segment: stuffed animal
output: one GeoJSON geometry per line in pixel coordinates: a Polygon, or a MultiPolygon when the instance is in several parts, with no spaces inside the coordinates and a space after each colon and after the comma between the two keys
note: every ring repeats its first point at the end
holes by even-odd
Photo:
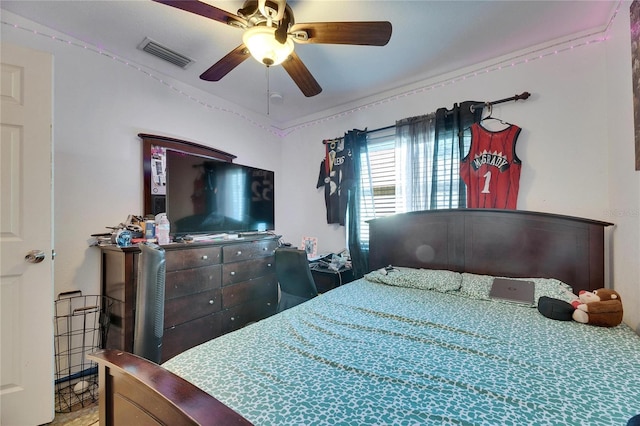
{"type": "Polygon", "coordinates": [[[623,311],[620,295],[616,291],[609,289],[601,288],[592,292],[586,291],[580,291],[578,299],[571,303],[575,310],[572,315],[573,320],[581,323],[604,327],[614,327],[622,323],[623,311]]]}

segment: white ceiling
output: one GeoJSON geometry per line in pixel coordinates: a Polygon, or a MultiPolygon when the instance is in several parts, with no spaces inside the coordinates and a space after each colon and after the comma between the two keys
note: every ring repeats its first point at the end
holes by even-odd
{"type": "MultiPolygon", "coordinates": [[[[253,59],[246,60],[219,82],[207,82],[199,79],[200,74],[241,43],[242,30],[149,0],[96,1],[17,1],[1,0],[1,8],[106,50],[116,56],[142,65],[161,75],[166,75],[266,116],[276,125],[292,121],[362,98],[482,62],[553,40],[584,32],[604,30],[614,13],[619,1],[553,1],[547,0],[473,1],[335,0],[289,0],[296,22],[387,20],[393,24],[391,41],[384,47],[304,44],[296,44],[296,52],[324,90],[318,96],[305,98],[281,66],[266,68],[253,59]],[[137,49],[145,36],[195,60],[186,70],[137,49]],[[283,96],[283,102],[267,106],[267,87],[283,96]]],[[[216,7],[234,13],[242,6],[243,1],[206,1],[216,7]]]]}

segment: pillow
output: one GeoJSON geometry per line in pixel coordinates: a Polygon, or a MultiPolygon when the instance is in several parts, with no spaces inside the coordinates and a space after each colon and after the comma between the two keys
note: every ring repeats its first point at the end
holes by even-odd
{"type": "Polygon", "coordinates": [[[462,282],[462,277],[460,273],[446,270],[438,270],[420,269],[401,267],[396,267],[385,274],[379,270],[373,271],[365,275],[365,278],[370,281],[395,286],[421,289],[428,290],[434,290],[442,292],[451,292],[460,290],[462,282]]]}
{"type": "MultiPolygon", "coordinates": [[[[540,297],[545,296],[570,302],[576,299],[571,287],[565,283],[556,279],[551,278],[509,278],[511,279],[526,281],[532,281],[535,283],[534,302],[534,307],[537,306],[540,297]]],[[[460,290],[461,294],[470,298],[484,300],[497,300],[490,298],[489,294],[495,277],[494,276],[473,274],[469,273],[462,273],[462,282],[460,290]]],[[[513,302],[499,300],[505,303],[511,303],[513,302]]],[[[501,278],[508,278],[510,277],[498,277],[501,278]]]]}
{"type": "Polygon", "coordinates": [[[446,270],[441,270],[419,269],[419,276],[422,278],[420,284],[417,288],[431,289],[442,292],[448,292],[459,291],[462,283],[462,277],[460,273],[446,270]]]}

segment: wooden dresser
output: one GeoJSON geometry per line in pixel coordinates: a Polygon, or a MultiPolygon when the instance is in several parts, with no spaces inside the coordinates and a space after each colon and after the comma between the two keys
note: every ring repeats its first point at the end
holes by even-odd
{"type": "MultiPolygon", "coordinates": [[[[162,351],[162,362],[189,348],[274,314],[277,306],[277,281],[275,273],[274,252],[278,244],[278,238],[273,236],[221,241],[165,245],[166,265],[164,321],[162,351]]],[[[106,347],[133,352],[139,249],[135,246],[127,247],[103,246],[102,251],[102,294],[114,299],[106,347]]]]}

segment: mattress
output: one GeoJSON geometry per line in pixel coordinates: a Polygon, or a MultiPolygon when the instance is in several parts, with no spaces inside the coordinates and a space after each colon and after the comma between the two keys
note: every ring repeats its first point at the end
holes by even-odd
{"type": "Polygon", "coordinates": [[[628,327],[603,328],[546,319],[534,308],[466,297],[457,291],[438,291],[392,286],[360,279],[264,320],[191,349],[166,362],[164,367],[198,386],[241,414],[256,425],[423,425],[427,424],[522,425],[625,425],[628,419],[640,412],[640,338],[628,327]]]}

